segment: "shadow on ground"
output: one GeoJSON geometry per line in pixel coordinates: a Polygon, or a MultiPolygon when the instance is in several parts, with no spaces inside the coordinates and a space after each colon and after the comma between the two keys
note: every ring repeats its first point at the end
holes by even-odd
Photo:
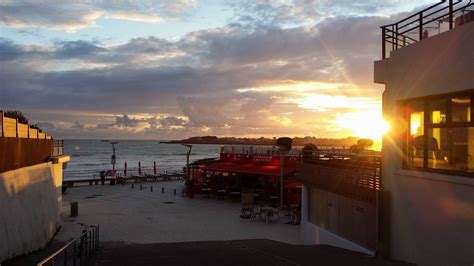
{"type": "Polygon", "coordinates": [[[366,266],[375,265],[409,265],[404,263],[377,259],[364,254],[324,245],[305,246],[301,245],[292,245],[265,239],[256,239],[254,240],[212,241],[170,243],[140,244],[106,243],[97,260],[97,265],[181,265],[265,265],[349,265],[353,266],[362,265],[366,266]]]}

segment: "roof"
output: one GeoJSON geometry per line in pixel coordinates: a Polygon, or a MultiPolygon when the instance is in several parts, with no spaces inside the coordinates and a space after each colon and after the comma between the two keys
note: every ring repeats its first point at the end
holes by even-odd
{"type": "MultiPolygon", "coordinates": [[[[270,176],[280,176],[280,167],[277,165],[269,165],[259,164],[243,163],[221,162],[217,162],[213,163],[210,163],[201,168],[202,170],[209,171],[232,172],[237,173],[250,174],[270,176]]],[[[296,172],[296,167],[286,166],[284,169],[284,175],[288,175],[292,174],[296,172]]]]}

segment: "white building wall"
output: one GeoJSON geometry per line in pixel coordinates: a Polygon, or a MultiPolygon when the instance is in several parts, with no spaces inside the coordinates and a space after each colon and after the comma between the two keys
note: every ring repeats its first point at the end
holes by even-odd
{"type": "Polygon", "coordinates": [[[308,245],[328,245],[342,248],[371,255],[375,254],[371,251],[344,238],[322,228],[314,224],[309,221],[309,190],[307,186],[303,185],[302,188],[302,206],[301,229],[301,237],[303,244],[308,245]]]}
{"type": "Polygon", "coordinates": [[[402,169],[402,130],[404,126],[400,118],[402,114],[395,103],[399,100],[453,92],[471,90],[474,94],[474,22],[465,25],[393,52],[390,58],[375,63],[375,82],[384,83],[386,88],[383,96],[384,116],[391,124],[391,130],[383,139],[383,181],[384,189],[389,192],[390,201],[387,207],[390,211],[389,224],[389,243],[390,256],[395,259],[416,263],[420,265],[474,265],[474,179],[460,176],[445,175],[402,169]]]}
{"type": "MultiPolygon", "coordinates": [[[[62,162],[50,162],[0,173],[0,263],[7,259],[43,248],[54,235],[60,224],[59,216],[62,205],[61,198],[62,174],[62,162]]],[[[70,159],[65,155],[66,160],[61,160],[64,162],[70,159]]]]}

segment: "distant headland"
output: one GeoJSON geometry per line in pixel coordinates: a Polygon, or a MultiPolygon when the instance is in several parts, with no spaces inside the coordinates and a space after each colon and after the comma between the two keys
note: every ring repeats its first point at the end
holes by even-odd
{"type": "MultiPolygon", "coordinates": [[[[210,144],[233,145],[267,145],[269,146],[276,145],[277,138],[244,138],[228,137],[206,136],[199,136],[195,137],[191,137],[187,139],[166,141],[161,141],[160,143],[187,144],[210,144]]],[[[349,147],[352,145],[356,144],[359,138],[355,137],[350,137],[338,139],[332,138],[319,138],[307,136],[308,137],[298,137],[292,138],[294,146],[302,146],[310,143],[319,146],[344,146],[349,147]]]]}

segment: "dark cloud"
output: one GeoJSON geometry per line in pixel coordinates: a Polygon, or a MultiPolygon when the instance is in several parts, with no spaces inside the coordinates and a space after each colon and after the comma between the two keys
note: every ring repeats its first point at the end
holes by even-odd
{"type": "Polygon", "coordinates": [[[55,53],[56,57],[61,58],[79,58],[91,56],[107,52],[107,49],[98,46],[86,41],[78,40],[80,41],[56,42],[56,49],[55,53]]]}
{"type": "Polygon", "coordinates": [[[75,121],[71,128],[74,129],[78,129],[80,130],[85,129],[85,125],[84,125],[77,121],[75,121]]]}
{"type": "Polygon", "coordinates": [[[24,54],[24,52],[21,46],[16,44],[9,40],[3,39],[5,38],[0,38],[0,61],[12,60],[24,54]]]}
{"type": "Polygon", "coordinates": [[[53,123],[47,122],[38,122],[37,124],[36,122],[36,127],[37,125],[40,129],[45,130],[52,130],[56,129],[56,127],[53,123]]]}

